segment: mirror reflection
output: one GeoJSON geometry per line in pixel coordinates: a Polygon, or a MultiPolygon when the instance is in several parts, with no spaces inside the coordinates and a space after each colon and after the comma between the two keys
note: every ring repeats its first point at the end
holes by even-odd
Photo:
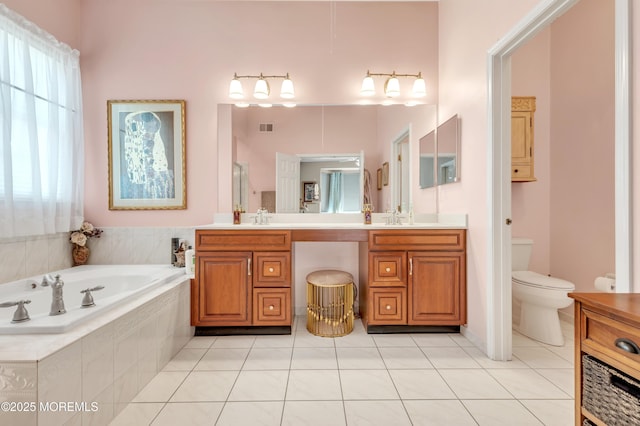
{"type": "Polygon", "coordinates": [[[435,164],[436,142],[435,129],[419,139],[420,165],[419,164],[420,176],[420,188],[429,188],[435,186],[435,164]]]}
{"type": "Polygon", "coordinates": [[[421,105],[408,108],[403,105],[386,106],[374,105],[340,105],[336,106],[298,106],[294,108],[277,107],[267,108],[254,107],[244,108],[232,107],[231,114],[232,158],[228,164],[236,163],[247,167],[246,200],[237,198],[241,191],[233,190],[233,205],[241,204],[245,211],[252,212],[263,206],[271,211],[302,212],[360,212],[366,192],[369,203],[374,205],[376,211],[384,211],[385,206],[391,206],[391,189],[394,184],[394,174],[390,176],[389,185],[380,190],[376,190],[376,170],[390,157],[393,139],[405,129],[411,128],[415,139],[412,143],[417,144],[417,136],[435,127],[435,105],[421,105]],[[296,166],[277,167],[276,152],[299,159],[299,178],[291,177],[287,187],[291,194],[282,197],[278,174],[296,166]],[[318,198],[309,200],[307,188],[317,188],[318,198]],[[342,157],[337,164],[320,160],[328,156],[333,158],[327,160],[335,161],[338,156],[342,157]],[[308,166],[316,168],[312,175],[307,175],[305,170],[308,166]],[[351,165],[345,162],[354,156],[360,159],[351,165]],[[370,182],[369,193],[365,191],[365,182],[370,182]],[[271,198],[271,209],[263,204],[271,198]],[[281,206],[275,206],[285,199],[289,200],[281,206]]]}
{"type": "Polygon", "coordinates": [[[437,165],[436,172],[438,185],[447,184],[459,181],[459,151],[458,116],[455,115],[437,127],[437,165]]]}

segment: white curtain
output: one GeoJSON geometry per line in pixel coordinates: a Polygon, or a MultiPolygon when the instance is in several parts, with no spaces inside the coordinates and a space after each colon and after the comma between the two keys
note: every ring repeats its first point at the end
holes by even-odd
{"type": "Polygon", "coordinates": [[[0,3],[0,237],[10,237],[48,234],[76,229],[82,223],[84,164],[81,89],[79,53],[6,7],[0,3]]]}

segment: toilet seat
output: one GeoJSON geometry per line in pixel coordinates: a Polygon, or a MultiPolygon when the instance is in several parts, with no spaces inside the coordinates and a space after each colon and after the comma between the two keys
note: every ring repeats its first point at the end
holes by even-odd
{"type": "Polygon", "coordinates": [[[527,286],[554,290],[571,291],[575,289],[575,285],[568,281],[557,278],[547,276],[531,271],[512,271],[512,282],[527,286]]]}

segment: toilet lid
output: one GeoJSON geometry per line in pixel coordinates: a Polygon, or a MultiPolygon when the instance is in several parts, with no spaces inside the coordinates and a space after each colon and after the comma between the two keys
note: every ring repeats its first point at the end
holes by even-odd
{"type": "Polygon", "coordinates": [[[512,280],[523,285],[559,290],[575,290],[575,285],[569,281],[547,276],[531,271],[512,271],[512,280]]]}

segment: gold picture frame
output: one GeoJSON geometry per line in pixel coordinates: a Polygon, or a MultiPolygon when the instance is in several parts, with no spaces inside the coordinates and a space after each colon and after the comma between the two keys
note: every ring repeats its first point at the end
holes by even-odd
{"type": "Polygon", "coordinates": [[[108,139],[109,210],[153,210],[186,209],[186,145],[185,100],[107,100],[108,139]]]}
{"type": "Polygon", "coordinates": [[[382,168],[382,180],[383,186],[388,186],[389,182],[389,164],[388,162],[384,162],[382,168]]]}

